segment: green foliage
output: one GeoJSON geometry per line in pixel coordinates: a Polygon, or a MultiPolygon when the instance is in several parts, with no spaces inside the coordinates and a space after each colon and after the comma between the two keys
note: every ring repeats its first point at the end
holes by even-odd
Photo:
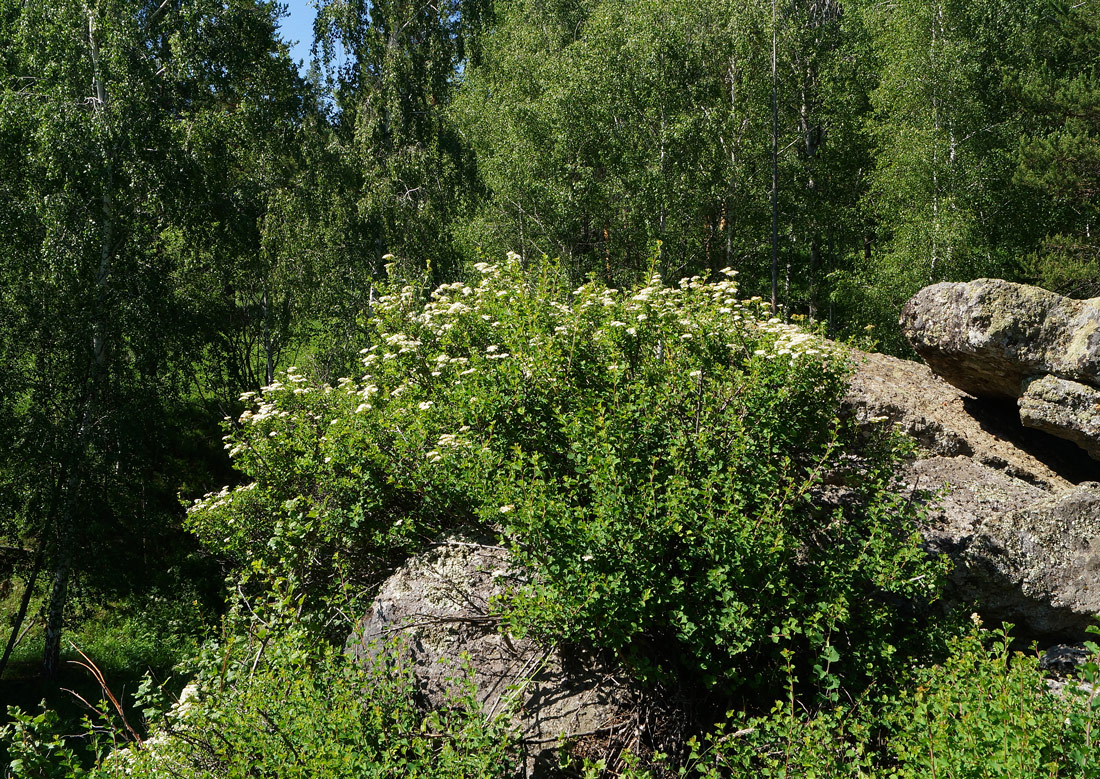
{"type": "Polygon", "coordinates": [[[409,3],[402,0],[320,1],[315,52],[320,53],[331,98],[331,133],[325,139],[338,153],[330,157],[339,180],[332,194],[345,229],[330,236],[348,260],[344,267],[366,266],[371,274],[380,275],[387,255],[394,255],[421,271],[425,262],[439,278],[452,279],[459,274],[451,232],[479,191],[476,167],[468,143],[444,114],[459,83],[459,70],[470,48],[476,56],[478,32],[492,4],[484,0],[446,0],[430,4],[409,3]]]}
{"type": "Polygon", "coordinates": [[[1046,234],[1036,247],[1028,269],[1036,282],[1047,288],[1077,297],[1100,296],[1100,247],[1093,235],[1097,221],[1096,196],[1098,188],[1100,121],[1100,76],[1097,54],[1100,49],[1100,27],[1096,2],[1072,4],[1048,3],[1044,23],[1035,29],[1029,66],[1013,80],[1022,103],[1035,117],[1019,142],[1016,181],[1043,199],[1046,234]]]}
{"type": "Polygon", "coordinates": [[[867,256],[847,269],[837,298],[849,322],[874,323],[884,339],[883,348],[901,353],[908,349],[896,327],[897,313],[907,299],[927,284],[992,276],[1014,279],[1021,273],[1017,257],[1036,240],[1034,215],[1042,206],[1012,182],[1017,140],[1026,118],[1007,83],[1020,68],[1032,26],[1040,25],[1041,4],[1020,0],[978,5],[940,0],[930,2],[901,2],[888,9],[876,3],[856,3],[873,45],[866,51],[878,80],[866,119],[874,143],[868,189],[864,193],[868,237],[867,256]]]}
{"type": "Polygon", "coordinates": [[[319,644],[294,625],[296,616],[284,603],[238,605],[221,640],[209,644],[187,665],[193,679],[177,700],[147,678],[138,693],[139,703],[153,733],[144,739],[104,703],[84,720],[87,751],[60,735],[58,716],[48,709],[36,717],[11,709],[12,722],[0,731],[12,758],[9,776],[48,779],[91,777],[222,777],[406,776],[437,777],[507,776],[516,759],[514,739],[503,724],[504,711],[496,720],[487,720],[467,690],[457,688],[444,710],[426,713],[418,709],[416,683],[409,670],[384,654],[363,664],[329,644],[319,644]]]}
{"type": "Polygon", "coordinates": [[[661,267],[673,273],[709,271],[733,263],[732,254],[761,239],[738,230],[736,247],[728,245],[724,222],[741,221],[759,208],[731,158],[743,152],[729,104],[730,48],[734,41],[725,2],[608,2],[550,3],[526,0],[499,4],[498,23],[487,38],[483,62],[466,73],[452,113],[478,155],[478,170],[489,190],[478,215],[465,226],[459,239],[494,256],[512,248],[533,264],[542,253],[560,257],[574,280],[594,271],[610,283],[640,277],[648,248],[659,239],[669,251],[661,267]]]}
{"type": "MultiPolygon", "coordinates": [[[[702,739],[692,739],[688,759],[678,769],[678,775],[693,777],[856,777],[888,779],[1027,777],[1094,777],[1100,774],[1095,758],[1095,727],[1100,724],[1091,684],[1096,675],[1096,645],[1089,644],[1094,657],[1060,694],[1051,692],[1035,657],[1010,651],[1008,628],[995,634],[977,627],[954,639],[944,663],[915,669],[898,695],[868,695],[847,703],[818,710],[804,710],[795,696],[793,681],[787,699],[777,702],[770,715],[755,718],[732,714],[702,739]]],[[[621,775],[641,779],[653,774],[634,767],[621,775]]],[[[664,756],[657,755],[655,765],[668,767],[664,756]]]]}
{"type": "Polygon", "coordinates": [[[214,287],[201,266],[214,252],[191,229],[202,204],[220,201],[204,218],[204,236],[218,235],[219,259],[239,258],[241,222],[256,224],[256,213],[240,215],[203,186],[209,176],[238,181],[214,150],[251,139],[286,107],[283,101],[266,112],[276,74],[294,71],[274,40],[275,4],[245,0],[223,3],[200,0],[155,6],[136,0],[0,3],[0,192],[8,206],[0,220],[0,292],[5,314],[2,374],[6,376],[0,426],[10,434],[0,467],[1,500],[11,513],[3,528],[6,544],[41,548],[51,581],[45,661],[47,674],[54,674],[71,593],[78,579],[113,594],[160,577],[148,568],[180,562],[179,509],[169,450],[180,446],[189,412],[187,396],[201,352],[230,325],[225,320],[210,329],[196,325],[191,304],[202,306],[194,287],[214,287]]]}
{"type": "Polygon", "coordinates": [[[95,776],[264,777],[369,776],[453,777],[505,776],[514,759],[512,740],[499,723],[487,721],[473,699],[457,695],[444,710],[425,714],[416,708],[416,685],[410,671],[381,659],[364,668],[338,650],[312,641],[299,631],[268,631],[260,628],[244,637],[236,635],[206,649],[198,662],[197,676],[185,699],[155,717],[162,730],[152,738],[104,761],[95,776]]]}
{"type": "Polygon", "coordinates": [[[1008,628],[997,635],[975,630],[957,639],[945,663],[917,671],[911,685],[890,708],[885,723],[894,731],[889,748],[904,768],[893,775],[899,777],[926,777],[1069,776],[1092,777],[1100,775],[1091,728],[1097,723],[1091,693],[1077,695],[1073,685],[1060,697],[1050,693],[1035,658],[1010,652],[1008,628]]]}
{"type": "Polygon", "coordinates": [[[505,267],[478,265],[479,281],[442,286],[424,298],[412,285],[380,298],[362,378],[319,387],[294,370],[268,388],[227,437],[227,447],[252,483],[207,496],[190,510],[189,524],[205,543],[247,568],[281,577],[318,611],[334,582],[376,582],[411,551],[446,529],[475,524],[501,533],[528,582],[504,607],[514,628],[563,641],[591,642],[667,670],[681,668],[709,683],[775,682],[775,661],[786,649],[797,649],[810,683],[824,692],[861,680],[897,650],[910,623],[894,605],[935,597],[939,567],[919,551],[912,510],[890,492],[889,444],[856,463],[842,457],[846,432],[833,416],[845,386],[845,361],[817,340],[773,318],[758,300],[741,300],[732,276],[711,284],[695,277],[670,288],[655,275],[646,286],[621,292],[590,282],[565,295],[552,276],[526,279],[514,254],[505,267]],[[851,508],[820,506],[827,479],[851,481],[851,508]]]}
{"type": "Polygon", "coordinates": [[[65,741],[60,728],[60,719],[55,711],[44,708],[40,714],[35,715],[27,714],[15,707],[8,707],[8,715],[11,721],[0,730],[0,738],[6,746],[9,758],[6,774],[16,779],[79,779],[86,776],[81,756],[65,741]]]}
{"type": "MultiPolygon", "coordinates": [[[[887,350],[904,351],[895,316],[904,299],[929,281],[1022,273],[1071,295],[1097,295],[1097,3],[1037,0],[852,2],[737,3],[730,0],[484,0],[320,2],[314,82],[301,80],[275,34],[281,5],[267,0],[0,1],[0,441],[0,534],[25,569],[40,542],[49,577],[47,658],[56,659],[65,626],[107,666],[170,664],[192,646],[205,589],[179,583],[216,577],[179,542],[176,491],[210,481],[211,452],[183,451],[209,422],[190,396],[212,397],[236,417],[239,392],[270,384],[229,427],[226,447],[250,483],[207,496],[188,520],[209,549],[236,565],[235,587],[294,602],[295,626],[236,625],[199,674],[219,681],[166,753],[186,773],[335,772],[359,759],[309,715],[312,706],[370,745],[380,771],[495,773],[507,747],[465,715],[432,723],[401,702],[409,679],[378,668],[379,718],[354,713],[352,688],[365,678],[297,632],[338,638],[344,612],[409,555],[456,527],[497,533],[513,552],[517,587],[499,606],[511,630],[615,651],[651,678],[673,673],[727,692],[750,684],[788,697],[770,718],[740,721],[694,745],[687,773],[951,775],[1072,771],[1090,776],[1092,700],[1049,699],[1032,664],[978,633],[957,640],[944,664],[916,670],[912,689],[892,699],[841,704],[925,656],[941,635],[908,607],[934,599],[941,567],[918,551],[913,510],[890,492],[892,443],[886,432],[854,453],[850,432],[833,417],[847,374],[842,354],[828,353],[727,280],[666,286],[656,273],[740,268],[747,290],[766,288],[771,144],[778,146],[778,227],[784,308],[849,332],[871,323],[887,350]],[[436,289],[378,281],[384,271],[454,281],[461,257],[496,255],[518,248],[504,269],[481,263],[472,279],[436,289]],[[580,281],[592,272],[609,283],[648,278],[627,293],[580,281]],[[271,382],[293,353],[301,366],[271,382]],[[398,744],[387,733],[422,733],[398,744]]],[[[16,776],[78,775],[82,750],[52,714],[15,714],[7,731],[16,776]]],[[[155,774],[153,751],[137,751],[135,764],[155,774]]]]}

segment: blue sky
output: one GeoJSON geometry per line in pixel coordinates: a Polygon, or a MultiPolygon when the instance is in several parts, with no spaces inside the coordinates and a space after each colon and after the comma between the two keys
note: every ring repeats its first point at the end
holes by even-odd
{"type": "Polygon", "coordinates": [[[284,40],[299,42],[291,49],[291,56],[303,72],[308,65],[309,53],[312,43],[313,27],[316,11],[310,0],[282,0],[288,7],[289,15],[281,19],[280,31],[284,40]]]}

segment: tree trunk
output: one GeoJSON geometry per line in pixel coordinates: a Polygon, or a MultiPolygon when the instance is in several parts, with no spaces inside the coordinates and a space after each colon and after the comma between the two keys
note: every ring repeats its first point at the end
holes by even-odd
{"type": "Polygon", "coordinates": [[[772,1],[772,145],[772,181],[771,198],[772,226],[771,259],[771,304],[773,313],[777,310],[778,298],[778,152],[777,55],[776,1],[772,1]]]}
{"type": "Polygon", "coordinates": [[[60,663],[60,651],[61,639],[64,626],[64,615],[67,598],[67,591],[72,565],[72,533],[71,524],[66,523],[59,530],[57,558],[54,566],[53,583],[51,589],[47,618],[43,659],[43,675],[47,680],[56,678],[60,663]]]}
{"type": "Polygon", "coordinates": [[[818,278],[821,261],[821,240],[816,236],[811,239],[809,266],[808,312],[809,321],[816,321],[818,314],[818,278]]]}
{"type": "Polygon", "coordinates": [[[0,678],[2,678],[11,655],[18,641],[20,633],[40,570],[43,559],[45,546],[45,536],[43,536],[39,543],[30,574],[27,579],[26,585],[7,645],[2,658],[0,658],[0,678]]]}
{"type": "Polygon", "coordinates": [[[264,325],[265,379],[265,386],[271,385],[274,381],[274,369],[273,346],[270,317],[270,303],[268,293],[265,287],[262,297],[262,306],[264,325]]]}
{"type": "MultiPolygon", "coordinates": [[[[101,127],[106,162],[102,181],[100,254],[95,283],[95,312],[91,329],[92,343],[87,386],[75,415],[72,453],[67,464],[69,473],[66,485],[58,484],[62,508],[56,528],[57,543],[53,565],[53,580],[48,604],[45,644],[43,656],[43,676],[54,679],[59,668],[61,639],[74,551],[75,514],[89,438],[95,419],[110,356],[107,321],[105,309],[107,288],[112,271],[112,259],[114,249],[113,178],[110,162],[111,148],[109,127],[105,125],[101,127]]],[[[100,72],[100,60],[94,15],[89,11],[88,40],[93,69],[93,85],[96,97],[92,105],[93,117],[105,122],[105,109],[108,97],[100,72]]]]}

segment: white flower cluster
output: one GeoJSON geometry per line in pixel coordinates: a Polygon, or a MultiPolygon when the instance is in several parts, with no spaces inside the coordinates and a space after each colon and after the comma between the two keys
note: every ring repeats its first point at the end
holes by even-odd
{"type": "MultiPolygon", "coordinates": [[[[711,344],[725,345],[731,353],[795,360],[805,355],[817,356],[826,351],[823,340],[781,320],[760,297],[741,299],[734,269],[724,268],[721,279],[711,283],[699,276],[681,279],[676,286],[666,285],[659,274],[653,274],[642,288],[625,292],[589,282],[574,289],[567,299],[546,300],[531,298],[516,254],[499,265],[480,262],[473,266],[479,277],[475,285],[459,282],[441,285],[426,297],[411,285],[378,300],[375,315],[384,328],[375,344],[359,352],[367,373],[359,379],[341,378],[335,386],[313,386],[295,367],[259,393],[245,393],[240,400],[253,405],[238,418],[244,432],[228,438],[226,447],[234,458],[250,447],[282,446],[279,431],[287,429],[287,416],[318,423],[313,441],[325,463],[333,459],[326,447],[328,431],[341,422],[355,425],[391,413],[438,418],[436,386],[459,387],[465,382],[508,377],[507,381],[561,381],[560,365],[547,355],[571,355],[582,337],[607,358],[603,367],[614,381],[621,381],[640,354],[665,364],[687,357],[685,373],[698,382],[711,372],[696,357],[711,344]],[[523,318],[536,309],[542,322],[531,328],[523,318]]],[[[424,458],[431,463],[441,462],[447,454],[473,445],[464,428],[425,445],[424,458]]],[[[216,509],[232,498],[228,489],[197,501],[192,510],[216,509]]],[[[472,396],[464,401],[471,408],[478,402],[472,396]]]]}

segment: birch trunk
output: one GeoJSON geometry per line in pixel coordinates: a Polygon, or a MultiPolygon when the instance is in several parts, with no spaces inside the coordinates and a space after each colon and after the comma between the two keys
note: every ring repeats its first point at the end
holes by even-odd
{"type": "Polygon", "coordinates": [[[93,67],[92,121],[96,124],[103,140],[104,166],[101,201],[100,253],[95,280],[93,321],[91,327],[91,358],[89,362],[88,383],[76,411],[78,422],[72,439],[73,445],[56,528],[56,537],[43,658],[43,673],[46,678],[55,678],[59,667],[60,649],[74,550],[75,513],[78,505],[77,497],[82,484],[83,465],[109,362],[108,331],[105,308],[107,287],[110,278],[114,239],[113,190],[108,120],[105,113],[108,97],[101,70],[94,12],[88,11],[88,44],[93,67]]]}

